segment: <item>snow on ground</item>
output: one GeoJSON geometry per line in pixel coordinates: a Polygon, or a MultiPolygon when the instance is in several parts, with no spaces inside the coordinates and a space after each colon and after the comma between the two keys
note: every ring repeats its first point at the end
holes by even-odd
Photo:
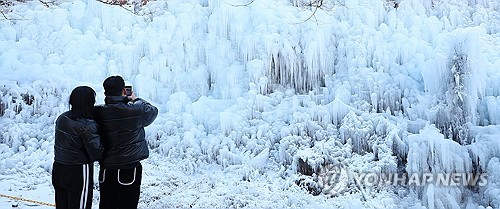
{"type": "MultiPolygon", "coordinates": [[[[320,196],[312,196],[306,191],[296,185],[293,181],[276,176],[276,172],[270,171],[264,174],[254,174],[252,178],[244,179],[245,168],[241,166],[233,166],[225,169],[217,165],[206,165],[193,171],[182,170],[178,160],[171,160],[154,153],[150,159],[143,161],[144,169],[140,204],[138,208],[268,208],[350,208],[363,207],[359,194],[331,199],[320,196]]],[[[49,173],[43,170],[27,169],[9,175],[1,174],[1,182],[0,193],[48,203],[53,203],[54,190],[51,186],[49,173]]],[[[389,191],[385,191],[363,203],[371,208],[396,208],[395,195],[389,191]]],[[[11,208],[14,204],[18,208],[54,208],[23,201],[10,200],[4,197],[0,202],[0,208],[11,208]]],[[[98,208],[98,191],[94,188],[94,208],[98,208]]],[[[93,175],[96,182],[97,182],[97,175],[93,175]]]]}
{"type": "MultiPolygon", "coordinates": [[[[302,0],[256,0],[246,6],[247,1],[189,0],[149,1],[145,7],[129,10],[91,0],[47,2],[36,1],[16,2],[7,10],[2,6],[4,17],[0,23],[0,194],[53,203],[53,190],[50,183],[53,155],[53,134],[55,117],[69,108],[67,102],[70,91],[78,85],[88,85],[96,90],[98,104],[103,100],[102,80],[111,75],[121,74],[139,95],[159,107],[160,113],[156,121],[146,130],[152,156],[145,161],[140,208],[462,208],[500,208],[500,177],[497,173],[500,162],[500,53],[500,18],[498,1],[478,1],[382,0],[328,1],[316,12],[302,0]],[[343,162],[352,172],[395,173],[404,171],[438,173],[443,172],[488,173],[488,185],[481,187],[439,187],[432,184],[417,188],[400,186],[361,187],[351,180],[344,182],[347,189],[334,196],[326,195],[318,176],[326,166],[343,162]]],[[[50,208],[0,197],[0,207],[50,208]]],[[[98,202],[98,189],[96,184],[94,203],[98,202]]]]}

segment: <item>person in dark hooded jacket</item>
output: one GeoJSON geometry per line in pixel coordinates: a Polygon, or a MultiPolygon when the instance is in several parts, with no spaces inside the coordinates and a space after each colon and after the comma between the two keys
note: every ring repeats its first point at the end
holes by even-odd
{"type": "Polygon", "coordinates": [[[106,79],[103,84],[105,92],[105,104],[96,106],[95,109],[95,119],[99,126],[99,132],[106,150],[102,160],[100,162],[99,181],[100,189],[100,199],[99,208],[111,209],[118,208],[122,209],[127,208],[137,208],[140,194],[140,188],[142,177],[142,166],[140,161],[149,157],[149,151],[144,128],[152,123],[157,116],[158,112],[157,108],[141,98],[136,97],[134,92],[130,90],[130,95],[126,94],[127,90],[123,78],[119,76],[111,76],[106,79]]]}
{"type": "Polygon", "coordinates": [[[55,126],[54,160],[52,174],[52,181],[55,191],[55,200],[57,209],[90,209],[92,205],[93,189],[93,162],[101,159],[104,148],[101,144],[97,125],[93,118],[92,112],[95,102],[95,92],[92,88],[85,86],[79,86],[72,91],[69,101],[71,107],[69,111],[63,113],[57,118],[55,126]]]}

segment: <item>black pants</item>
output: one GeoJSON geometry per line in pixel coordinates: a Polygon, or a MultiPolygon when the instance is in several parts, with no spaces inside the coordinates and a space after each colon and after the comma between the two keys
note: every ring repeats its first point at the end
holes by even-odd
{"type": "Polygon", "coordinates": [[[139,165],[133,168],[123,169],[109,169],[101,168],[99,174],[100,197],[99,209],[136,209],[138,204],[140,193],[140,188],[142,177],[142,164],[137,164],[139,165]]]}
{"type": "Polygon", "coordinates": [[[55,197],[56,209],[90,209],[92,205],[93,189],[93,164],[73,165],[65,165],[54,162],[52,174],[52,181],[55,191],[55,197]]]}

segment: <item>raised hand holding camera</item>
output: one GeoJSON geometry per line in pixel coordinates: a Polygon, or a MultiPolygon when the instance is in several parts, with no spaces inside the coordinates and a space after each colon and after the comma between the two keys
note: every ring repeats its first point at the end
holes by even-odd
{"type": "Polygon", "coordinates": [[[137,98],[133,90],[132,91],[132,86],[124,86],[124,89],[125,95],[130,101],[134,101],[137,98]]]}

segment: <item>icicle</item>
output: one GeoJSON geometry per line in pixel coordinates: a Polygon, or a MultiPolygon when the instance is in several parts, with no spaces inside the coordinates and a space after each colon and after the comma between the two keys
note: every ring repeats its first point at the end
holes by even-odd
{"type": "Polygon", "coordinates": [[[485,98],[486,100],[487,112],[488,110],[489,124],[492,125],[500,125],[500,97],[497,97],[489,96],[485,98]]]}
{"type": "Polygon", "coordinates": [[[435,207],[435,195],[434,186],[435,185],[431,184],[426,188],[427,203],[428,209],[434,209],[435,207]]]}

